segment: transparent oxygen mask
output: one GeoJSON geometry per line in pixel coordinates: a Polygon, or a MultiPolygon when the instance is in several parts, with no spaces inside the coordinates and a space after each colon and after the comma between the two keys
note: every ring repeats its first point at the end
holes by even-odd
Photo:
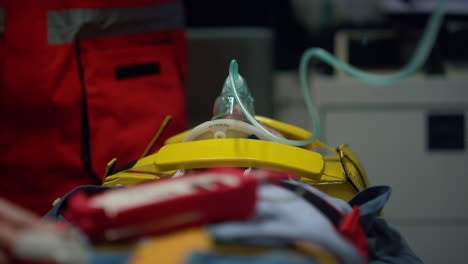
{"type": "Polygon", "coordinates": [[[213,118],[209,121],[202,123],[191,130],[186,136],[183,141],[189,141],[209,139],[236,138],[250,138],[271,141],[270,137],[257,127],[251,124],[248,117],[254,115],[254,99],[251,94],[244,78],[236,71],[231,70],[225,81],[220,95],[215,100],[213,108],[213,118]]]}
{"type": "MultiPolygon", "coordinates": [[[[250,93],[244,78],[238,73],[238,65],[236,61],[232,59],[229,69],[229,74],[225,82],[220,96],[215,100],[214,109],[214,116],[211,121],[204,122],[191,130],[183,140],[184,142],[197,140],[231,138],[249,138],[275,142],[297,146],[307,145],[315,139],[315,136],[305,140],[290,140],[283,137],[280,133],[260,124],[255,118],[254,113],[254,100],[250,93]]],[[[315,110],[314,115],[316,121],[318,116],[315,110]]]]}
{"type": "Polygon", "coordinates": [[[244,78],[240,74],[236,73],[232,76],[228,76],[225,81],[221,94],[216,99],[213,108],[213,116],[212,120],[223,119],[235,119],[244,121],[249,122],[246,117],[241,108],[236,98],[233,90],[236,89],[239,97],[243,104],[253,116],[255,112],[254,107],[254,98],[252,97],[246,82],[244,78]],[[230,78],[233,78],[235,83],[236,87],[232,87],[230,78]]]}

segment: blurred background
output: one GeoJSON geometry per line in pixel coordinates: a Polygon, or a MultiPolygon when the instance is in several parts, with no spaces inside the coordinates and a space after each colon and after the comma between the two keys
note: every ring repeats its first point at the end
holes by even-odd
{"type": "MultiPolygon", "coordinates": [[[[346,143],[360,157],[372,185],[389,185],[393,187],[393,194],[385,210],[385,216],[406,238],[414,251],[427,263],[464,262],[468,257],[464,239],[468,236],[468,210],[464,209],[468,201],[468,153],[466,149],[468,138],[466,126],[468,109],[468,0],[447,0],[447,14],[437,40],[427,62],[419,72],[404,82],[389,87],[374,87],[355,80],[320,62],[310,62],[310,86],[314,101],[320,112],[323,129],[319,139],[334,147],[346,143]]],[[[301,55],[308,47],[322,47],[339,58],[363,69],[379,73],[390,73],[402,67],[410,58],[436,2],[432,0],[268,0],[247,1],[185,0],[189,45],[189,76],[187,84],[187,99],[190,127],[211,119],[213,101],[219,94],[228,72],[229,60],[238,59],[240,72],[245,78],[255,98],[256,114],[268,116],[312,131],[313,124],[306,111],[300,90],[297,69],[301,55]]]]}

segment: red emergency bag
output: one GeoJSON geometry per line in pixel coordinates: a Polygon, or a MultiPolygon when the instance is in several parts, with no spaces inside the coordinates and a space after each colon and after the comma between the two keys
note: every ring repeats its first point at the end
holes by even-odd
{"type": "Polygon", "coordinates": [[[147,0],[59,0],[29,1],[23,0],[7,1],[0,1],[0,60],[0,150],[1,194],[14,202],[42,213],[49,209],[53,201],[77,185],[99,184],[104,173],[106,163],[116,156],[122,164],[139,157],[167,115],[171,115],[173,120],[161,138],[159,145],[169,136],[185,130],[185,94],[183,83],[186,73],[186,41],[183,26],[183,10],[182,1],[147,0]]]}
{"type": "Polygon", "coordinates": [[[167,178],[155,181],[150,181],[129,187],[123,187],[89,195],[82,191],[72,194],[68,200],[68,206],[63,214],[66,219],[81,229],[90,240],[113,242],[172,232],[183,228],[197,226],[214,222],[241,220],[247,219],[254,215],[257,198],[257,188],[261,183],[268,182],[274,183],[289,178],[290,174],[266,170],[254,170],[248,173],[243,170],[235,168],[214,168],[201,172],[193,173],[180,177],[167,178]]]}

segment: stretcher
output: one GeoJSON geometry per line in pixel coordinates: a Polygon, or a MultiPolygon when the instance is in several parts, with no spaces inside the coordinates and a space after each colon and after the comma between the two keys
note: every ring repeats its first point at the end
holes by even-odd
{"type": "MultiPolygon", "coordinates": [[[[191,131],[191,129],[166,140],[163,147],[156,152],[116,169],[117,158],[110,161],[107,167],[105,178],[103,185],[111,187],[120,185],[129,186],[146,181],[171,177],[181,170],[193,170],[217,167],[258,168],[275,170],[290,173],[292,178],[296,177],[301,181],[317,188],[334,197],[349,200],[358,192],[369,186],[366,174],[359,160],[346,144],[333,148],[320,141],[316,140],[310,144],[302,147],[296,147],[274,142],[248,138],[216,138],[192,141],[183,141],[191,131]],[[331,155],[323,155],[316,151],[320,149],[328,151],[331,155]]],[[[257,120],[262,124],[272,128],[279,132],[288,139],[299,140],[310,137],[311,133],[298,127],[262,116],[256,116],[257,120]]],[[[233,122],[227,118],[225,122],[233,122]]]]}

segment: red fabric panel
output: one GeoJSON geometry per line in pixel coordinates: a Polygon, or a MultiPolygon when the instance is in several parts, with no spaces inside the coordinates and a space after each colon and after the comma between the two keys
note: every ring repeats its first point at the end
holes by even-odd
{"type": "Polygon", "coordinates": [[[76,63],[70,45],[54,49],[48,49],[40,53],[32,52],[24,52],[11,49],[7,49],[3,57],[5,66],[2,70],[3,78],[2,87],[0,91],[0,118],[2,126],[0,130],[0,137],[2,149],[0,153],[0,167],[3,174],[0,178],[1,194],[23,206],[36,209],[39,213],[44,213],[50,208],[52,201],[77,185],[97,183],[84,172],[80,156],[81,120],[81,89],[76,68],[76,63]]]}
{"type": "Polygon", "coordinates": [[[22,1],[9,1],[5,13],[5,29],[4,50],[1,63],[0,108],[0,138],[2,149],[0,153],[0,168],[2,172],[0,179],[1,194],[19,205],[44,213],[50,208],[53,200],[67,192],[71,188],[77,185],[95,183],[84,171],[81,164],[80,147],[81,91],[72,46],[47,47],[47,27],[45,11],[31,3],[30,7],[22,1]]]}
{"type": "MultiPolygon", "coordinates": [[[[55,1],[12,0],[6,1],[5,18],[5,37],[0,46],[0,143],[2,149],[0,153],[0,191],[2,196],[22,206],[32,209],[41,214],[50,209],[53,201],[77,185],[100,184],[84,170],[81,149],[82,91],[74,43],[63,45],[48,45],[47,40],[47,7],[56,9],[59,5],[78,7],[121,5],[131,6],[157,3],[163,1],[55,1]]],[[[113,157],[118,157],[121,162],[138,158],[158,128],[165,114],[171,114],[176,118],[163,136],[181,132],[185,127],[184,92],[180,74],[185,68],[185,49],[175,53],[174,49],[185,47],[185,40],[182,36],[179,41],[160,46],[153,45],[149,39],[156,41],[160,36],[156,33],[121,37],[123,45],[111,38],[114,48],[104,45],[97,49],[91,39],[82,43],[86,50],[79,54],[86,65],[85,76],[88,93],[91,136],[90,145],[93,169],[99,176],[103,175],[105,164],[113,157]],[[117,81],[113,79],[115,66],[119,66],[147,61],[145,59],[160,60],[162,74],[117,81]]],[[[170,35],[184,36],[180,31],[170,35]]]]}
{"type": "MultiPolygon", "coordinates": [[[[82,40],[83,46],[87,50],[81,53],[83,64],[86,89],[90,130],[91,155],[94,171],[101,177],[104,173],[106,163],[116,156],[121,165],[140,157],[145,148],[159,128],[165,116],[170,114],[174,118],[156,147],[160,147],[165,138],[185,129],[185,96],[182,81],[177,67],[174,53],[170,44],[146,45],[133,45],[133,47],[91,50],[93,40],[82,40]],[[115,67],[149,63],[160,63],[160,73],[119,80],[115,79],[115,67]]],[[[117,43],[114,38],[115,47],[125,46],[117,43]]],[[[125,38],[118,39],[126,42],[125,38]]],[[[127,38],[135,38],[133,35],[127,38]]]]}

